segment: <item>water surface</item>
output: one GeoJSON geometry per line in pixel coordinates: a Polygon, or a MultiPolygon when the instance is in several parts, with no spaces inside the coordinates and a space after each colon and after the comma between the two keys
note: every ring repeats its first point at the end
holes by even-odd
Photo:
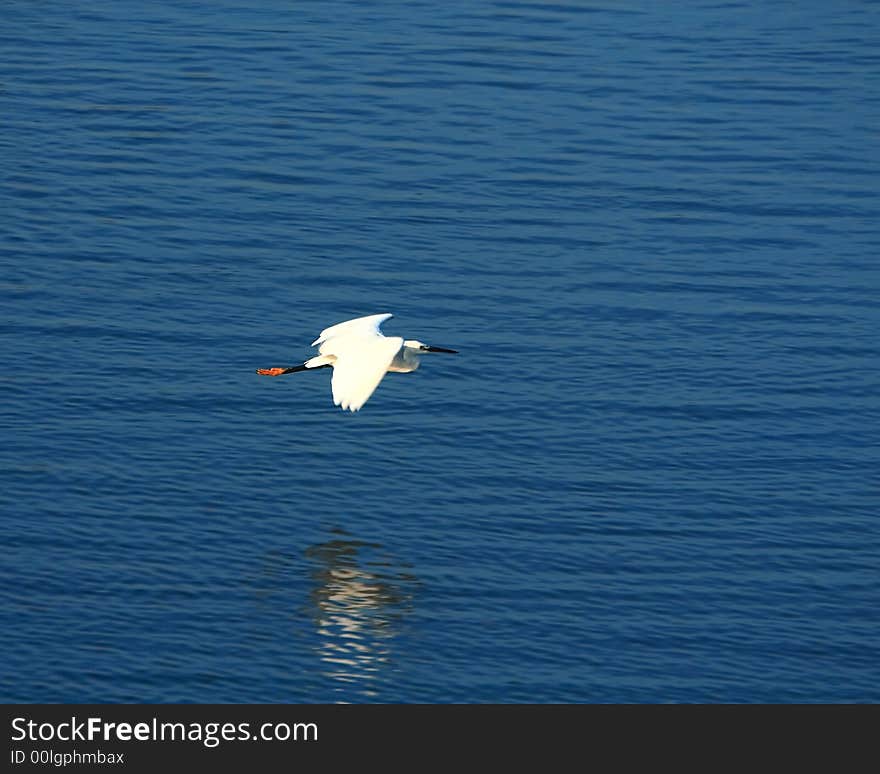
{"type": "Polygon", "coordinates": [[[143,3],[97,0],[85,4],[7,2],[0,32],[0,381],[1,699],[40,702],[839,702],[880,700],[878,478],[880,107],[877,5],[871,3],[721,4],[365,3],[143,3]],[[462,351],[429,359],[416,374],[389,376],[357,416],[333,408],[327,371],[261,380],[255,367],[301,363],[320,329],[350,316],[393,311],[385,331],[462,351]]]}

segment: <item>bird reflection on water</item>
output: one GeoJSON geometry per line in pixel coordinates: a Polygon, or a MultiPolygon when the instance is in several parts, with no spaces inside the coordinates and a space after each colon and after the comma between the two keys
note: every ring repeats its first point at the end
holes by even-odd
{"type": "Polygon", "coordinates": [[[382,552],[381,545],[339,537],[306,549],[306,557],[316,565],[311,575],[315,584],[310,594],[310,609],[319,638],[316,653],[326,667],[325,676],[349,688],[361,684],[365,697],[378,698],[376,680],[392,667],[394,656],[394,639],[399,634],[400,622],[411,609],[415,578],[404,572],[382,552]]]}

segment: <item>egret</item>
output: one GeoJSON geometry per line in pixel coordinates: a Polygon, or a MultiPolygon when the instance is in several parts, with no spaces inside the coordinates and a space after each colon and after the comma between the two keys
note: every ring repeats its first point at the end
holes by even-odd
{"type": "Polygon", "coordinates": [[[307,360],[303,364],[290,367],[277,367],[255,370],[258,375],[275,376],[308,370],[333,367],[331,385],[334,404],[345,410],[358,411],[371,396],[387,372],[408,373],[418,369],[421,355],[428,352],[457,354],[456,350],[429,346],[418,340],[405,340],[401,337],[385,337],[380,330],[380,325],[394,315],[383,313],[356,318],[333,325],[323,330],[311,346],[319,346],[318,355],[307,360]]]}

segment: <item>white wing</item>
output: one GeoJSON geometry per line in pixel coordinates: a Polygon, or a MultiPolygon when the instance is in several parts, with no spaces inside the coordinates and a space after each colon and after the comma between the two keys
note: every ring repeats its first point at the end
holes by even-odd
{"type": "MultiPolygon", "coordinates": [[[[380,383],[393,359],[403,344],[402,337],[388,337],[375,333],[367,336],[356,334],[340,336],[336,335],[321,348],[331,349],[336,358],[333,364],[332,390],[334,403],[344,409],[358,411],[370,397],[380,383]]],[[[361,319],[387,319],[388,315],[378,315],[372,318],[361,319]]]]}
{"type": "Polygon", "coordinates": [[[367,336],[381,336],[380,327],[382,323],[393,316],[390,312],[357,318],[336,324],[323,330],[311,346],[317,346],[332,338],[349,334],[367,336]]]}

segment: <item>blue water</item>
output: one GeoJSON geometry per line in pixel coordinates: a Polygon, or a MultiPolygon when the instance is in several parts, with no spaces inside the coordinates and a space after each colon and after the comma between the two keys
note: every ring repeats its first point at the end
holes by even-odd
{"type": "Polygon", "coordinates": [[[664,3],[410,2],[30,2],[4,2],[0,30],[0,632],[0,700],[19,702],[880,702],[880,270],[880,7],[875,3],[664,3]],[[327,370],[264,380],[253,369],[302,362],[320,329],[349,317],[389,311],[385,331],[461,351],[427,358],[418,373],[388,376],[358,415],[333,407],[327,370]]]}

